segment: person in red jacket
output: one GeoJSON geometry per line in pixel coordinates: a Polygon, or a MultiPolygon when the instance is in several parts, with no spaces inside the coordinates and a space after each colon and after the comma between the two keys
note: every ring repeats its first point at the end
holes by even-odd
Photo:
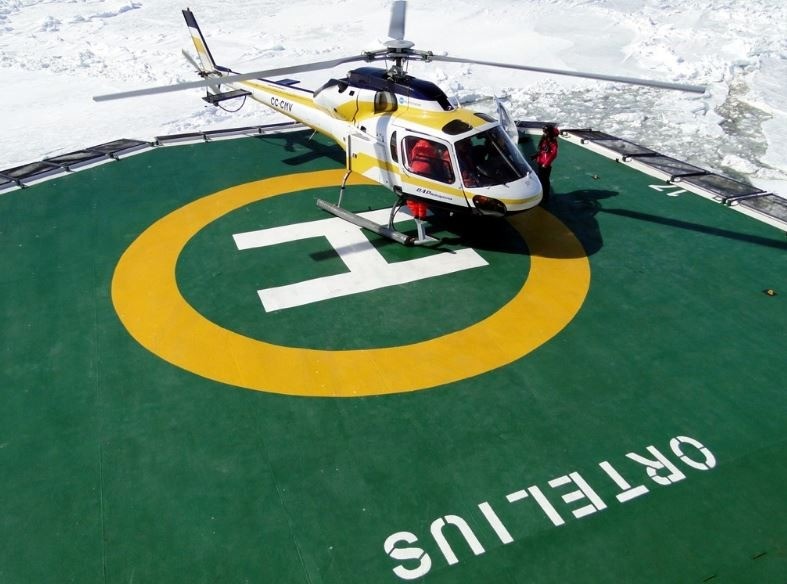
{"type": "Polygon", "coordinates": [[[437,153],[436,149],[431,141],[421,138],[413,144],[409,154],[409,161],[412,172],[422,175],[431,177],[433,173],[433,164],[437,158],[437,153]]]}
{"type": "Polygon", "coordinates": [[[539,142],[537,152],[533,157],[537,166],[537,174],[542,185],[543,196],[541,205],[547,205],[551,192],[550,177],[552,168],[552,164],[556,158],[558,153],[558,144],[557,137],[560,133],[558,128],[553,124],[546,124],[543,129],[543,134],[539,142]]]}

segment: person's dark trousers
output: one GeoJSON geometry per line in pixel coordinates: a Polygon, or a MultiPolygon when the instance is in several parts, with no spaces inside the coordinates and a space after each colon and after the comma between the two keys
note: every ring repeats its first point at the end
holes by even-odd
{"type": "Polygon", "coordinates": [[[543,195],[541,204],[544,205],[548,204],[551,192],[550,178],[552,167],[544,167],[539,165],[537,170],[537,174],[542,186],[543,195]]]}

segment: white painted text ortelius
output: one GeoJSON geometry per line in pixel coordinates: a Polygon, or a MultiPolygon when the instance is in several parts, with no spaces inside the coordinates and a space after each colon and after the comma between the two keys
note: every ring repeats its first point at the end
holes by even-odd
{"type": "MultiPolygon", "coordinates": [[[[639,453],[629,452],[624,456],[638,465],[633,472],[628,462],[626,474],[607,460],[598,463],[604,478],[612,483],[617,491],[613,500],[604,501],[590,483],[578,472],[569,472],[546,482],[546,486],[533,485],[507,494],[504,502],[495,505],[534,505],[553,526],[559,527],[572,520],[580,520],[607,509],[608,504],[624,504],[649,493],[654,483],[662,487],[669,486],[687,478],[687,472],[707,471],[716,467],[716,459],[712,452],[696,439],[684,435],[669,440],[669,451],[650,445],[639,453]]],[[[442,559],[450,566],[459,564],[460,560],[454,548],[461,544],[463,553],[468,549],[476,556],[486,553],[484,545],[465,519],[457,515],[444,515],[431,522],[429,535],[441,553],[442,559]],[[454,544],[449,543],[446,530],[454,544]]],[[[419,546],[419,536],[409,531],[397,531],[385,540],[383,547],[388,557],[395,562],[392,573],[404,580],[414,580],[429,573],[433,565],[433,557],[419,546]]],[[[474,520],[486,521],[501,543],[508,544],[516,541],[489,501],[485,501],[477,505],[479,515],[474,520]]],[[[491,541],[488,545],[500,545],[491,541]]]]}

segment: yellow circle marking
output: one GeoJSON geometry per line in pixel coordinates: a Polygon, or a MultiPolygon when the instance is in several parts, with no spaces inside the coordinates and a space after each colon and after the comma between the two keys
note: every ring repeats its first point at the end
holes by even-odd
{"type": "MultiPolygon", "coordinates": [[[[141,234],[124,253],[116,268],[112,283],[112,301],[123,325],[141,345],[168,362],[206,378],[249,389],[290,395],[346,397],[387,394],[420,390],[476,376],[515,361],[557,335],[579,311],[589,288],[591,269],[583,248],[570,230],[552,215],[538,208],[511,221],[527,243],[531,256],[530,274],[516,296],[489,317],[462,330],[417,343],[395,347],[334,351],[286,347],[250,338],[212,323],[188,304],[179,291],[175,275],[177,259],[188,241],[206,226],[230,212],[257,201],[287,193],[340,184],[344,170],[330,170],[277,177],[240,185],[203,197],[163,217],[141,234]]],[[[353,184],[370,184],[364,178],[353,184]]]]}

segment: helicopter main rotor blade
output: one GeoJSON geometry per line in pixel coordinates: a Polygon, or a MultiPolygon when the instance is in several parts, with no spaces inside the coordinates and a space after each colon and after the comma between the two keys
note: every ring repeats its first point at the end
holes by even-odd
{"type": "Polygon", "coordinates": [[[392,5],[390,22],[388,36],[393,39],[398,40],[403,40],[405,32],[406,8],[406,0],[395,0],[392,5]]]}
{"type": "Polygon", "coordinates": [[[643,79],[564,70],[486,61],[467,59],[456,57],[433,55],[430,60],[447,62],[475,64],[487,66],[505,68],[557,75],[591,79],[644,86],[702,94],[707,90],[704,86],[682,84],[643,79]]]}
{"type": "Polygon", "coordinates": [[[303,72],[327,69],[346,63],[358,61],[369,61],[369,56],[364,54],[354,56],[279,68],[263,70],[248,73],[227,75],[212,77],[197,81],[163,86],[159,86],[95,96],[92,99],[97,102],[173,92],[182,90],[212,86],[256,79],[266,77],[293,74],[303,72]]]}

